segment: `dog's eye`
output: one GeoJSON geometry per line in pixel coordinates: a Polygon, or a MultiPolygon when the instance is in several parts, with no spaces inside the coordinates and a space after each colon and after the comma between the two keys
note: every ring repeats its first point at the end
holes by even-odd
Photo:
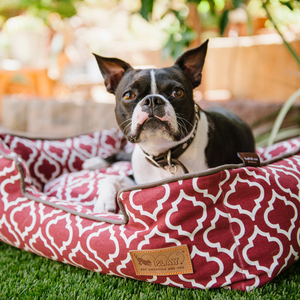
{"type": "Polygon", "coordinates": [[[135,94],[133,92],[129,91],[127,92],[123,95],[123,99],[126,101],[127,101],[131,100],[135,98],[135,94]]]}
{"type": "Polygon", "coordinates": [[[184,93],[182,89],[180,88],[175,88],[172,93],[172,96],[176,98],[180,98],[183,97],[184,93]]]}

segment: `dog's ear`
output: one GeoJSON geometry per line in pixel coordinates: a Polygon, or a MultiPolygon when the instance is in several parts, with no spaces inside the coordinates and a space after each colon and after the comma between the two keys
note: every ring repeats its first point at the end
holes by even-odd
{"type": "Polygon", "coordinates": [[[105,84],[107,91],[114,94],[117,87],[124,74],[127,70],[132,68],[131,65],[122,60],[115,58],[111,58],[103,57],[93,53],[97,61],[100,70],[104,79],[105,84]]]}
{"type": "Polygon", "coordinates": [[[179,66],[183,71],[190,79],[194,88],[198,86],[201,82],[201,79],[202,75],[201,75],[206,55],[208,43],[207,39],[203,44],[196,48],[190,50],[186,52],[182,55],[176,60],[175,65],[179,66]]]}

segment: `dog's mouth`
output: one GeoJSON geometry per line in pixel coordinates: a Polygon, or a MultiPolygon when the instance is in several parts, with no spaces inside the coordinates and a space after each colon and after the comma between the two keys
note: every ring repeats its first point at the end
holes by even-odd
{"type": "Polygon", "coordinates": [[[163,121],[157,117],[155,116],[151,116],[153,117],[150,117],[143,122],[143,124],[138,124],[138,126],[140,129],[141,130],[158,130],[164,128],[170,129],[169,128],[169,122],[167,121],[163,121]]]}
{"type": "Polygon", "coordinates": [[[145,136],[149,137],[150,136],[164,136],[171,140],[178,140],[179,138],[178,134],[176,133],[168,121],[164,121],[159,118],[155,116],[154,116],[147,118],[142,124],[138,124],[134,133],[128,133],[127,138],[130,142],[134,143],[138,143],[142,141],[145,137],[145,136]]]}

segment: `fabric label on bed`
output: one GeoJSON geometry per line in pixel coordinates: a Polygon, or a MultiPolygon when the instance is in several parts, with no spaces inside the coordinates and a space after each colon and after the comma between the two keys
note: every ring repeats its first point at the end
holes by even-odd
{"type": "Polygon", "coordinates": [[[193,269],[189,251],[187,245],[178,246],[158,249],[140,250],[129,251],[134,265],[135,271],[137,275],[152,275],[161,276],[183,274],[193,273],[193,269]]]}
{"type": "Polygon", "coordinates": [[[260,165],[260,160],[259,156],[255,153],[243,153],[239,152],[238,154],[239,158],[243,161],[245,167],[259,167],[260,165]]]}

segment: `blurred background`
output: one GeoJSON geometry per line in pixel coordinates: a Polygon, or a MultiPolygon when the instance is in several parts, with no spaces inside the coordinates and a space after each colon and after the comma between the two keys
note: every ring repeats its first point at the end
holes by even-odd
{"type": "MultiPolygon", "coordinates": [[[[117,57],[127,61],[134,67],[163,67],[172,65],[175,59],[187,49],[198,45],[209,38],[209,47],[203,74],[203,80],[201,86],[195,90],[195,100],[204,109],[217,105],[226,107],[244,118],[253,128],[258,139],[268,133],[280,108],[300,86],[300,0],[96,0],[0,0],[0,132],[13,133],[29,137],[60,138],[117,126],[114,119],[114,96],[106,92],[103,81],[92,53],[113,57],[117,57]]],[[[296,100],[283,126],[299,130],[299,106],[296,100]]]]}

